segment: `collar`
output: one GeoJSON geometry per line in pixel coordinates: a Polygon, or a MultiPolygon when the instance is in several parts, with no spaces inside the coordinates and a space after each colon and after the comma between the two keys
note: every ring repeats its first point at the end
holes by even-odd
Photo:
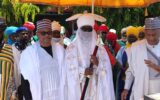
{"type": "Polygon", "coordinates": [[[148,44],[147,40],[146,43],[146,44],[149,49],[151,49],[156,48],[160,46],[160,41],[157,43],[159,44],[153,45],[148,44]]]}

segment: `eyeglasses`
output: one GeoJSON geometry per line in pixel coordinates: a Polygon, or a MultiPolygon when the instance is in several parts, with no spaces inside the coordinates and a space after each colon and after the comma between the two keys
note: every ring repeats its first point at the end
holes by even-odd
{"type": "Polygon", "coordinates": [[[48,35],[52,35],[52,31],[47,31],[49,32],[41,32],[39,33],[43,36],[48,35]]]}

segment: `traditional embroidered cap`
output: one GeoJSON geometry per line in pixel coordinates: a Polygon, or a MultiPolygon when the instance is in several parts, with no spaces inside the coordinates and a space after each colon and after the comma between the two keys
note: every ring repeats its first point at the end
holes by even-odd
{"type": "Polygon", "coordinates": [[[47,19],[43,19],[36,22],[37,28],[37,32],[39,30],[50,29],[51,31],[51,20],[47,19]]]}
{"type": "Polygon", "coordinates": [[[145,29],[156,29],[160,28],[160,17],[155,17],[153,18],[146,18],[145,21],[145,29]]]}
{"type": "Polygon", "coordinates": [[[52,31],[56,30],[60,31],[61,29],[61,25],[58,23],[60,22],[54,21],[52,23],[52,31]]]}

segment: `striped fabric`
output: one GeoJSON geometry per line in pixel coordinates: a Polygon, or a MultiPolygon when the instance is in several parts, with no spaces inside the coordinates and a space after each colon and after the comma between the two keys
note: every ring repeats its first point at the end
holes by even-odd
{"type": "Polygon", "coordinates": [[[44,19],[40,20],[36,22],[37,26],[37,31],[40,30],[42,30],[46,28],[49,29],[51,29],[51,20],[47,19],[44,19]]]}
{"type": "Polygon", "coordinates": [[[11,46],[5,44],[0,52],[0,74],[2,75],[1,82],[0,98],[0,100],[7,100],[8,85],[9,83],[10,76],[11,76],[14,74],[12,73],[13,69],[13,59],[12,50],[11,46]]]}

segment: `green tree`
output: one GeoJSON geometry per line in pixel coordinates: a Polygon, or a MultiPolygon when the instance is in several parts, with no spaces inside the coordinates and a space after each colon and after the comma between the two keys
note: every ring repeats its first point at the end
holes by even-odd
{"type": "Polygon", "coordinates": [[[23,3],[19,3],[18,0],[0,0],[1,1],[0,4],[0,16],[4,17],[9,25],[22,25],[24,22],[29,21],[34,21],[34,18],[36,14],[40,12],[40,10],[38,6],[31,4],[23,3]]]}

